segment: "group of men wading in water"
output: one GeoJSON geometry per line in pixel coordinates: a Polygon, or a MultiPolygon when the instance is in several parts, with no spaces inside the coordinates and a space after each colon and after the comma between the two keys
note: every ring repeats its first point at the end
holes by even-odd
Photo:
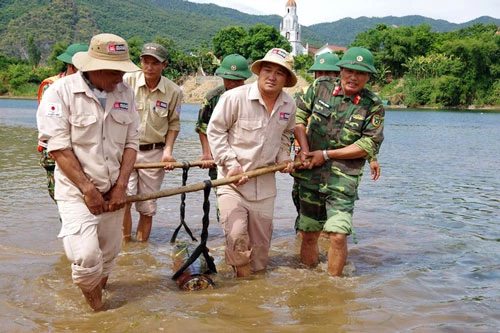
{"type": "MultiPolygon", "coordinates": [[[[341,276],[347,256],[347,236],[354,233],[352,218],[358,187],[366,160],[370,162],[372,179],[377,180],[381,172],[376,158],[383,140],[384,110],[380,99],[365,87],[371,75],[376,72],[372,55],[366,48],[354,47],[347,50],[341,59],[332,54],[319,56],[311,70],[316,72],[316,80],[294,99],[282,89],[297,84],[293,55],[282,49],[274,48],[249,68],[247,60],[236,54],[226,56],[215,73],[223,79],[224,84],[207,93],[201,107],[196,127],[202,147],[202,168],[209,168],[211,180],[239,176],[236,182],[216,187],[218,215],[225,237],[225,259],[239,277],[246,277],[267,268],[272,235],[276,184],[274,171],[250,178],[246,172],[283,163],[282,173],[291,173],[295,180],[292,192],[298,215],[294,225],[301,238],[300,260],[304,265],[315,266],[319,261],[318,237],[323,233],[329,238],[328,271],[333,276],[341,276]],[[289,158],[294,137],[296,141],[295,163],[289,158]],[[244,84],[254,73],[258,79],[252,83],[244,84]]],[[[124,241],[132,240],[132,219],[127,196],[158,191],[165,175],[164,169],[134,169],[136,162],[174,162],[173,147],[180,129],[179,117],[182,99],[181,89],[161,74],[167,65],[167,52],[160,44],[148,43],[141,48],[141,69],[131,62],[127,42],[119,36],[105,33],[92,37],[89,47],[77,51],[67,63],[79,71],[55,80],[43,93],[37,113],[41,162],[48,172],[49,188],[53,186],[61,223],[60,237],[71,266],[73,283],[80,288],[88,304],[95,311],[103,308],[102,293],[124,241]]],[[[155,199],[136,202],[136,209],[140,215],[135,237],[136,241],[148,241],[157,204],[155,199]]],[[[166,163],[165,170],[173,169],[173,164],[166,163]]]]}

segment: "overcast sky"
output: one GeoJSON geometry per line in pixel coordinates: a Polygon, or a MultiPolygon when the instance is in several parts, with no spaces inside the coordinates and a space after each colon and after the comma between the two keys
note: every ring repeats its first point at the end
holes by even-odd
{"type": "MultiPolygon", "coordinates": [[[[441,19],[455,23],[463,23],[481,16],[488,16],[500,19],[500,0],[476,0],[472,1],[460,0],[416,0],[412,1],[398,0],[351,0],[345,1],[323,0],[295,0],[297,7],[297,15],[301,25],[309,26],[313,24],[336,21],[345,17],[357,18],[361,16],[372,17],[419,15],[435,19],[441,19]]],[[[220,6],[227,7],[251,14],[264,15],[270,15],[274,14],[282,16],[285,14],[285,7],[288,0],[189,0],[190,2],[207,3],[214,3],[220,6]]]]}

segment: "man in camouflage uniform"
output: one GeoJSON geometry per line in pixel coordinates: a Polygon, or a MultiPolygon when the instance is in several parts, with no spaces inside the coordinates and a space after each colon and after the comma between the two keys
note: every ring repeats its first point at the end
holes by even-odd
{"type": "Polygon", "coordinates": [[[208,124],[214,109],[223,93],[234,88],[241,86],[245,83],[245,80],[251,77],[252,73],[249,68],[247,60],[242,56],[238,54],[230,54],[223,59],[220,67],[216,70],[215,75],[223,78],[223,84],[209,91],[205,96],[201,105],[197,122],[194,130],[199,134],[200,141],[202,148],[202,154],[201,161],[207,161],[203,163],[202,168],[210,168],[209,173],[210,178],[213,180],[217,178],[217,171],[213,163],[209,161],[213,160],[207,138],[206,132],[208,124]]]}
{"type": "Polygon", "coordinates": [[[372,55],[366,48],[354,47],[347,51],[343,58],[337,64],[341,69],[341,77],[335,81],[325,78],[320,78],[311,85],[303,96],[297,100],[297,110],[295,135],[301,147],[298,157],[303,161],[303,165],[295,174],[299,183],[300,215],[297,227],[302,237],[301,250],[301,262],[307,265],[317,265],[319,253],[318,239],[322,231],[328,234],[330,241],[330,247],[328,253],[328,272],[335,276],[341,276],[347,256],[347,236],[353,233],[352,218],[355,200],[358,199],[357,191],[366,159],[374,158],[379,151],[383,138],[383,125],[385,112],[380,98],[364,87],[372,74],[376,72],[372,55]]]}
{"type": "MultiPolygon", "coordinates": [[[[333,83],[340,74],[340,69],[336,64],[340,59],[335,53],[325,53],[316,57],[313,65],[308,69],[314,73],[315,80],[321,77],[323,82],[329,80],[333,83]]],[[[295,222],[295,229],[297,230],[300,213],[300,209],[299,186],[298,182],[294,178],[294,183],[292,189],[292,199],[297,211],[298,215],[295,222]]],[[[369,165],[372,178],[375,182],[379,178],[381,169],[376,157],[369,158],[369,165]]],[[[309,87],[305,87],[303,91],[294,96],[295,100],[300,100],[306,92],[309,87]]],[[[294,143],[295,155],[300,151],[300,145],[295,138],[294,143]]]]}

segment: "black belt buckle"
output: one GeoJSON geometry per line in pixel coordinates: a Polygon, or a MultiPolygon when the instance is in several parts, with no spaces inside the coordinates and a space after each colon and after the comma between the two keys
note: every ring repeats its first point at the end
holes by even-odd
{"type": "Polygon", "coordinates": [[[139,147],[140,151],[146,151],[150,150],[163,148],[165,145],[165,143],[164,142],[160,142],[158,143],[147,144],[141,145],[139,147]]]}

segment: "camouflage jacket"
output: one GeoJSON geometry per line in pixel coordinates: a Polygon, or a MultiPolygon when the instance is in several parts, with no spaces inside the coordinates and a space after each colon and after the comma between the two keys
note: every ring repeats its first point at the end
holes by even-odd
{"type": "Polygon", "coordinates": [[[197,133],[201,131],[202,133],[206,134],[208,123],[215,108],[221,96],[226,90],[224,85],[221,85],[207,92],[200,107],[198,119],[196,123],[195,130],[197,133]]]}
{"type": "MultiPolygon", "coordinates": [[[[354,96],[346,97],[343,92],[340,83],[340,79],[333,79],[326,77],[320,77],[312,83],[305,93],[296,99],[297,110],[296,123],[301,124],[308,127],[307,136],[310,151],[329,149],[340,149],[353,143],[368,153],[367,159],[375,158],[379,151],[383,138],[383,134],[385,110],[379,97],[367,89],[362,90],[354,96]]],[[[366,158],[339,160],[334,159],[327,161],[327,165],[338,169],[345,174],[354,175],[361,175],[366,158]]]]}

